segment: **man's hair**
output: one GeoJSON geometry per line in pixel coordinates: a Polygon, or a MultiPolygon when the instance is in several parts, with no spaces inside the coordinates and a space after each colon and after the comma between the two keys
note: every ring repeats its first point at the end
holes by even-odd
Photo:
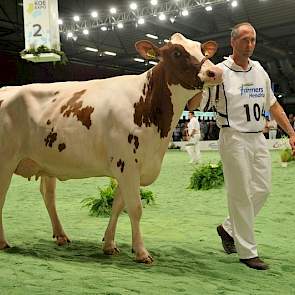
{"type": "Polygon", "coordinates": [[[252,30],[255,30],[253,26],[248,22],[244,22],[240,23],[236,25],[232,28],[231,34],[231,38],[234,39],[238,37],[239,33],[239,28],[242,26],[248,26],[252,28],[254,29],[252,30]]]}
{"type": "Polygon", "coordinates": [[[195,115],[194,111],[189,111],[189,115],[190,114],[194,116],[195,115]]]}

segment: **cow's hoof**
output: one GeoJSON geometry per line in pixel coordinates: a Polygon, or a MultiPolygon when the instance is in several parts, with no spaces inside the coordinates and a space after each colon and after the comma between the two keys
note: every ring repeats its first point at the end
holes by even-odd
{"type": "Polygon", "coordinates": [[[65,235],[61,235],[57,236],[58,235],[53,235],[53,239],[54,238],[57,240],[55,241],[58,246],[61,246],[69,244],[71,242],[69,238],[65,235]]]}
{"type": "Polygon", "coordinates": [[[10,248],[11,248],[9,244],[5,241],[1,241],[3,242],[0,242],[0,250],[4,250],[10,248]]]}
{"type": "Polygon", "coordinates": [[[135,261],[139,263],[150,264],[154,263],[152,262],[154,261],[152,256],[148,254],[147,256],[141,257],[136,257],[135,261]]]}
{"type": "Polygon", "coordinates": [[[120,252],[119,248],[115,247],[109,247],[107,248],[103,248],[103,253],[106,255],[116,255],[120,253],[120,252]]]}

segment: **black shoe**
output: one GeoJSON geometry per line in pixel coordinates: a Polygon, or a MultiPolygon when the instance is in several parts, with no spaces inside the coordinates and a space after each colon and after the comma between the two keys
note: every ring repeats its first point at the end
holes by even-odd
{"type": "Polygon", "coordinates": [[[240,262],[243,263],[250,268],[252,268],[258,270],[265,270],[269,269],[269,268],[268,264],[267,264],[258,257],[253,257],[255,258],[245,259],[240,259],[240,262]]]}
{"type": "Polygon", "coordinates": [[[219,235],[222,241],[222,243],[224,250],[227,254],[237,253],[236,246],[235,248],[234,240],[224,229],[222,225],[219,225],[217,228],[218,235],[219,235]]]}

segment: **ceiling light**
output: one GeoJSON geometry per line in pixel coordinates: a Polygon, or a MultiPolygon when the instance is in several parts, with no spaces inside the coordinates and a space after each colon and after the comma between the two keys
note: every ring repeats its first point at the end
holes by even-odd
{"type": "Polygon", "coordinates": [[[63,20],[62,19],[58,19],[58,24],[61,25],[63,24],[63,20]]]}
{"type": "Polygon", "coordinates": [[[154,40],[158,39],[158,36],[150,34],[146,34],[146,37],[148,37],[152,39],[156,39],[154,40]]]}
{"type": "Polygon", "coordinates": [[[210,5],[209,5],[205,7],[205,10],[208,11],[208,12],[213,10],[212,6],[210,5]]]}
{"type": "Polygon", "coordinates": [[[187,9],[183,9],[181,13],[183,17],[184,16],[188,16],[189,13],[187,9]]]}
{"type": "Polygon", "coordinates": [[[163,21],[166,20],[166,15],[164,13],[160,13],[159,16],[159,20],[163,21]]]}
{"type": "Polygon", "coordinates": [[[154,6],[158,4],[158,0],[152,0],[150,1],[151,5],[153,5],[154,6]]]}
{"type": "Polygon", "coordinates": [[[141,16],[138,20],[138,24],[142,25],[143,24],[145,23],[145,19],[142,17],[141,16]]]}
{"type": "Polygon", "coordinates": [[[165,44],[166,43],[169,43],[171,41],[168,39],[164,39],[165,44]]]}
{"type": "Polygon", "coordinates": [[[129,6],[131,10],[136,10],[137,8],[137,4],[134,2],[132,2],[129,6]]]}
{"type": "Polygon", "coordinates": [[[73,19],[75,22],[79,22],[80,21],[80,17],[77,15],[76,14],[73,18],[73,19]]]}
{"type": "Polygon", "coordinates": [[[104,51],[104,54],[107,55],[111,56],[115,56],[118,55],[114,52],[108,51],[104,51]]]}
{"type": "Polygon", "coordinates": [[[93,52],[98,52],[98,49],[90,47],[85,47],[85,50],[93,52]]]}
{"type": "Polygon", "coordinates": [[[169,18],[170,22],[173,24],[175,22],[175,18],[177,17],[173,16],[169,18]]]}
{"type": "Polygon", "coordinates": [[[152,65],[157,65],[158,63],[154,61],[149,61],[148,63],[152,65]]]}
{"type": "Polygon", "coordinates": [[[83,29],[83,33],[84,35],[88,35],[89,34],[89,30],[87,29],[83,29]]]}
{"type": "Polygon", "coordinates": [[[98,16],[98,12],[97,11],[93,11],[92,10],[91,15],[93,18],[97,18],[98,16]]]}
{"type": "Polygon", "coordinates": [[[100,29],[103,31],[107,31],[107,27],[106,26],[102,26],[100,29]]]}
{"type": "Polygon", "coordinates": [[[119,29],[123,29],[124,28],[124,24],[121,22],[120,21],[117,25],[117,26],[119,29]]]}
{"type": "Polygon", "coordinates": [[[238,6],[238,2],[235,0],[231,2],[231,6],[233,7],[237,7],[238,6]]]}
{"type": "Polygon", "coordinates": [[[73,38],[73,33],[69,31],[68,33],[67,31],[67,38],[73,38]]]}
{"type": "Polygon", "coordinates": [[[110,13],[112,14],[116,14],[117,13],[117,9],[115,7],[111,7],[113,8],[110,8],[110,13]]]}
{"type": "Polygon", "coordinates": [[[142,63],[146,60],[139,58],[134,58],[134,61],[138,62],[142,62],[142,63]]]}
{"type": "Polygon", "coordinates": [[[281,98],[283,96],[280,94],[279,93],[278,98],[281,98]]]}

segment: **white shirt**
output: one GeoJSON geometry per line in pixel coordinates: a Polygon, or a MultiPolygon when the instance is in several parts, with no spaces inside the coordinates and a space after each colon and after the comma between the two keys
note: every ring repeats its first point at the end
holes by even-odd
{"type": "Polygon", "coordinates": [[[194,134],[195,136],[195,134],[199,134],[200,132],[200,126],[198,121],[196,117],[192,117],[189,122],[188,125],[188,133],[190,137],[194,129],[196,130],[194,134]]]}
{"type": "Polygon", "coordinates": [[[232,58],[229,57],[221,63],[217,65],[223,69],[223,84],[210,89],[205,93],[201,105],[201,107],[205,108],[205,106],[214,107],[217,113],[217,124],[220,128],[225,127],[230,127],[241,132],[259,132],[263,130],[264,124],[263,115],[265,111],[269,111],[270,107],[276,102],[276,99],[271,88],[271,83],[268,75],[260,64],[260,62],[249,60],[249,64],[246,70],[235,64],[232,58]]]}

